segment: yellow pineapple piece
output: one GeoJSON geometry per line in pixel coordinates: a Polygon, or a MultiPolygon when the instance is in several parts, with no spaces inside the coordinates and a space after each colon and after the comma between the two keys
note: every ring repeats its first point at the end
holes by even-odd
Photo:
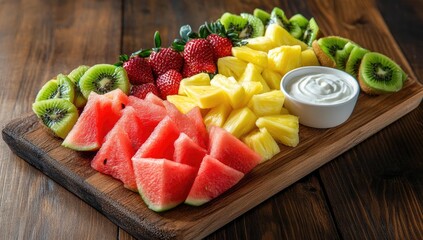
{"type": "Polygon", "coordinates": [[[252,63],[248,63],[246,68],[240,79],[238,81],[241,83],[251,81],[260,82],[262,85],[262,92],[266,92],[270,90],[270,87],[269,87],[264,79],[261,74],[262,69],[256,65],[252,63]]]}
{"type": "Polygon", "coordinates": [[[288,110],[289,109],[287,109],[283,107],[282,106],[280,113],[279,114],[281,115],[290,114],[288,110]]]}
{"type": "Polygon", "coordinates": [[[251,97],[251,99],[248,104],[248,107],[254,112],[256,116],[276,115],[280,113],[284,103],[285,97],[281,91],[277,90],[273,90],[265,93],[257,94],[251,97]]]}
{"type": "Polygon", "coordinates": [[[288,31],[278,24],[273,23],[267,26],[264,36],[269,38],[273,41],[276,46],[291,45],[298,45],[300,46],[302,50],[306,50],[308,47],[308,45],[292,36],[288,31]]]}
{"type": "Polygon", "coordinates": [[[260,51],[267,52],[271,49],[277,47],[273,41],[268,37],[262,36],[258,36],[260,37],[256,37],[245,40],[248,42],[246,46],[252,49],[260,51]]]}
{"type": "Polygon", "coordinates": [[[226,56],[228,57],[223,57],[218,59],[217,64],[218,69],[218,73],[224,75],[228,77],[233,76],[237,79],[241,76],[245,69],[248,63],[244,61],[237,58],[233,56],[226,56]]]}
{"type": "Polygon", "coordinates": [[[301,65],[304,66],[319,66],[320,64],[312,47],[301,52],[301,65]]]}
{"type": "Polygon", "coordinates": [[[270,134],[266,128],[261,128],[259,129],[255,129],[245,136],[242,140],[248,147],[257,153],[263,158],[261,163],[266,161],[270,159],[275,155],[280,152],[280,150],[279,146],[272,136],[270,134]]]}
{"type": "Polygon", "coordinates": [[[225,101],[227,101],[225,93],[221,88],[213,86],[185,86],[185,91],[188,97],[193,98],[196,103],[199,107],[203,109],[212,108],[220,104],[225,101]]]}
{"type": "Polygon", "coordinates": [[[237,108],[242,107],[243,101],[245,97],[245,91],[243,87],[232,77],[227,77],[221,74],[216,74],[210,82],[211,85],[214,86],[221,88],[226,94],[230,104],[234,109],[237,108]]]}
{"type": "Polygon", "coordinates": [[[211,128],[209,127],[214,126],[222,127],[226,120],[232,110],[232,109],[228,102],[224,102],[219,105],[215,107],[210,109],[208,113],[204,116],[203,120],[207,128],[211,128]]]}
{"type": "Polygon", "coordinates": [[[260,82],[250,81],[245,81],[241,83],[241,84],[245,91],[245,95],[242,106],[246,106],[250,100],[253,95],[258,94],[263,92],[263,86],[260,82]]]}
{"type": "Polygon", "coordinates": [[[253,129],[255,128],[255,123],[257,119],[256,115],[247,107],[243,107],[245,108],[236,109],[232,110],[226,121],[223,125],[223,128],[239,139],[245,134],[249,132],[253,129]]]}
{"type": "Polygon", "coordinates": [[[268,54],[269,60],[269,69],[276,71],[283,75],[287,73],[287,72],[296,68],[301,67],[301,50],[300,46],[296,45],[294,46],[283,46],[279,47],[269,50],[268,54]]]}
{"type": "Polygon", "coordinates": [[[170,102],[173,103],[180,112],[185,113],[189,112],[192,108],[196,107],[197,105],[196,101],[192,98],[186,96],[180,95],[168,95],[166,99],[170,102]]]}
{"type": "Polygon", "coordinates": [[[257,127],[262,128],[266,128],[272,136],[276,141],[285,145],[293,147],[297,146],[299,142],[299,124],[298,117],[293,115],[278,115],[264,116],[257,119],[256,123],[257,127]]]}
{"type": "Polygon", "coordinates": [[[191,85],[200,86],[205,86],[210,85],[210,79],[209,74],[205,73],[199,73],[197,74],[187,78],[182,79],[179,86],[178,94],[181,95],[186,95],[185,90],[185,86],[193,86],[191,85]]]}
{"type": "Polygon", "coordinates": [[[240,59],[249,63],[253,63],[263,68],[266,68],[268,63],[267,54],[266,52],[255,50],[250,48],[246,46],[243,46],[239,47],[233,47],[232,50],[232,55],[239,59],[240,59]]]}
{"type": "Polygon", "coordinates": [[[268,68],[267,68],[262,71],[262,76],[268,85],[270,89],[279,90],[280,88],[280,83],[282,79],[282,75],[278,72],[272,70],[268,68]]]}

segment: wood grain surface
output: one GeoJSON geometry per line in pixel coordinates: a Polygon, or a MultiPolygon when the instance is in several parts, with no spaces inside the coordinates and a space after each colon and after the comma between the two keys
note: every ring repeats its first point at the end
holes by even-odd
{"type": "MultiPolygon", "coordinates": [[[[166,45],[178,34],[179,26],[189,23],[195,28],[205,21],[218,18],[224,11],[239,12],[246,11],[251,12],[256,6],[267,10],[279,5],[289,15],[300,12],[309,17],[314,16],[326,35],[332,34],[345,36],[370,49],[379,51],[393,58],[402,65],[413,81],[421,81],[423,74],[423,63],[419,55],[423,49],[421,37],[423,3],[419,1],[291,1],[287,2],[269,1],[221,1],[199,2],[175,1],[163,2],[151,1],[45,1],[26,0],[22,1],[0,1],[0,101],[1,105],[0,118],[2,128],[13,119],[24,116],[31,111],[31,104],[38,90],[44,82],[61,72],[67,72],[79,65],[115,61],[120,53],[129,53],[143,47],[152,47],[154,30],[159,30],[166,45]]],[[[206,239],[340,239],[418,239],[423,235],[422,172],[423,112],[421,104],[414,110],[397,121],[392,121],[408,112],[419,103],[414,98],[413,104],[401,105],[384,115],[390,106],[397,106],[395,97],[385,96],[382,100],[361,96],[359,101],[368,103],[359,107],[351,123],[358,119],[372,121],[372,117],[365,113],[371,110],[383,114],[368,124],[372,129],[362,129],[361,138],[355,138],[354,147],[320,168],[282,191],[274,190],[276,194],[209,235],[206,239]],[[380,132],[380,121],[385,128],[380,132]]],[[[12,153],[5,142],[0,142],[1,151],[0,172],[0,233],[6,239],[128,239],[132,237],[99,212],[12,153]]],[[[48,154],[64,160],[74,157],[75,153],[69,151],[65,155],[56,148],[58,142],[40,138],[38,143],[51,150],[48,154]]],[[[30,132],[33,138],[44,135],[45,131],[38,130],[36,124],[29,125],[37,130],[30,132]]],[[[329,149],[331,159],[344,151],[341,149],[329,149]]],[[[102,179],[94,174],[89,183],[95,185],[102,179]]],[[[330,138],[336,131],[330,130],[321,134],[330,138]]],[[[115,186],[102,186],[101,191],[106,192],[115,186]]],[[[93,173],[84,171],[77,174],[88,176],[93,173]]],[[[216,220],[198,225],[214,225],[216,220]]],[[[403,94],[400,101],[406,102],[407,94],[403,94]]],[[[309,153],[308,149],[303,149],[301,157],[309,153]]],[[[31,155],[32,160],[43,156],[31,155]]],[[[414,85],[409,86],[414,93],[414,85]]]]}

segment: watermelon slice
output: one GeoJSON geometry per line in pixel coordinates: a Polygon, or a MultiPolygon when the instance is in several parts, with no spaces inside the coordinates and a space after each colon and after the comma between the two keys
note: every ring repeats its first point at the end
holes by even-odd
{"type": "Polygon", "coordinates": [[[201,111],[199,107],[198,106],[193,108],[188,112],[186,114],[187,117],[192,120],[197,131],[197,135],[199,139],[201,139],[204,143],[199,145],[205,147],[206,149],[208,147],[208,143],[209,137],[207,129],[203,119],[201,111]]]}
{"type": "Polygon", "coordinates": [[[111,176],[122,181],[124,183],[124,187],[137,192],[137,187],[133,168],[131,159],[135,152],[132,146],[132,144],[127,133],[120,125],[116,125],[107,135],[104,143],[99,150],[91,162],[91,167],[100,172],[111,176]]]}
{"type": "Polygon", "coordinates": [[[121,117],[118,121],[117,121],[115,126],[118,126],[125,131],[128,135],[132,145],[134,151],[138,150],[140,147],[146,140],[150,135],[152,131],[147,130],[144,126],[139,118],[138,118],[134,108],[130,106],[128,106],[122,111],[123,113],[121,117]]]}
{"type": "Polygon", "coordinates": [[[259,154],[250,149],[248,146],[225,130],[221,128],[216,126],[211,126],[209,134],[209,155],[217,159],[223,163],[245,174],[252,170],[257,164],[261,162],[262,158],[259,154]]]}
{"type": "Polygon", "coordinates": [[[176,141],[175,140],[174,146],[175,152],[174,150],[174,155],[173,160],[177,162],[189,165],[194,167],[198,169],[200,165],[202,160],[207,153],[206,149],[202,148],[191,139],[184,133],[181,133],[176,141]]]}
{"type": "Polygon", "coordinates": [[[218,196],[239,182],[239,180],[243,178],[244,174],[224,164],[218,160],[208,155],[206,155],[202,161],[200,168],[192,186],[186,199],[184,203],[195,206],[199,206],[210,201],[218,196]]]}
{"type": "Polygon", "coordinates": [[[196,169],[188,165],[179,163],[166,159],[142,158],[135,158],[134,156],[133,161],[134,170],[139,193],[149,208],[158,212],[170,209],[184,202],[189,192],[196,175],[196,169]]]}
{"type": "Polygon", "coordinates": [[[151,104],[151,103],[147,101],[133,96],[129,96],[128,99],[128,106],[132,106],[136,111],[136,113],[141,121],[143,123],[144,127],[151,129],[151,131],[155,128],[160,121],[167,115],[166,109],[162,106],[157,105],[155,104],[151,104]]]}
{"type": "MultiPolygon", "coordinates": [[[[196,143],[202,147],[205,148],[207,147],[207,135],[204,135],[204,131],[206,131],[205,125],[203,131],[198,131],[198,126],[199,124],[192,120],[189,116],[182,113],[177,109],[175,105],[167,101],[163,101],[163,103],[166,109],[168,115],[176,124],[181,133],[182,132],[183,132],[189,136],[196,143]]],[[[193,112],[192,117],[194,117],[195,113],[194,114],[193,112]]],[[[201,116],[201,120],[202,122],[202,118],[201,116]]]]}
{"type": "Polygon", "coordinates": [[[118,112],[123,109],[127,105],[128,101],[128,95],[127,95],[119,88],[118,88],[104,94],[104,96],[110,98],[112,101],[112,108],[114,112],[118,112]]]}
{"type": "Polygon", "coordinates": [[[156,95],[152,93],[148,93],[144,99],[145,100],[150,103],[152,103],[156,105],[164,107],[163,102],[163,100],[159,97],[156,95]]]}
{"type": "Polygon", "coordinates": [[[157,126],[148,138],[140,148],[136,151],[134,158],[160,158],[173,159],[174,151],[174,143],[178,137],[179,137],[180,133],[174,122],[167,116],[157,125],[157,126]]]}
{"type": "Polygon", "coordinates": [[[87,101],[87,103],[76,123],[63,142],[62,145],[69,148],[80,151],[89,151],[98,150],[103,142],[105,136],[113,127],[122,114],[120,109],[113,107],[113,102],[111,98],[91,92],[87,101]]]}

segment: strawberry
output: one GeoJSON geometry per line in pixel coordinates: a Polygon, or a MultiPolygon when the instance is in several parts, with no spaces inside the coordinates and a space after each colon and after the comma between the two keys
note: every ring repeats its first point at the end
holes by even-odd
{"type": "Polygon", "coordinates": [[[132,57],[128,60],[123,63],[123,66],[126,71],[127,72],[130,83],[134,85],[138,85],[140,84],[154,82],[154,79],[152,70],[149,64],[148,59],[137,56],[133,57],[132,57]]]}
{"type": "Polygon", "coordinates": [[[152,93],[158,96],[159,94],[159,92],[155,84],[153,83],[144,83],[146,84],[137,85],[133,85],[131,88],[131,92],[130,94],[134,96],[139,98],[144,99],[147,94],[151,92],[152,93]]]}
{"type": "Polygon", "coordinates": [[[212,47],[214,55],[214,60],[217,61],[217,59],[223,57],[232,55],[232,43],[230,39],[226,37],[223,37],[217,34],[212,34],[208,35],[206,39],[207,39],[212,47]]]}
{"type": "Polygon", "coordinates": [[[214,60],[213,50],[211,45],[206,39],[200,38],[196,38],[188,41],[184,48],[183,56],[185,61],[183,70],[184,76],[191,76],[194,74],[201,72],[212,73],[216,72],[216,64],[214,60]]]}
{"type": "Polygon", "coordinates": [[[163,75],[163,74],[172,69],[177,71],[181,71],[183,64],[183,58],[180,53],[171,48],[160,48],[155,50],[158,50],[156,51],[152,51],[149,58],[150,64],[154,74],[157,76],[163,75]]]}
{"type": "Polygon", "coordinates": [[[156,84],[158,89],[160,93],[161,98],[165,100],[168,95],[173,95],[178,94],[179,86],[182,79],[183,78],[181,74],[177,71],[173,69],[169,69],[165,74],[159,76],[156,80],[156,84]]]}

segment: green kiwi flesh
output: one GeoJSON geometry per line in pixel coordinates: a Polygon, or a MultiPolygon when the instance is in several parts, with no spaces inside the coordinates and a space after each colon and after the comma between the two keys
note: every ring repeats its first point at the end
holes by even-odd
{"type": "Polygon", "coordinates": [[[292,16],[289,20],[290,23],[294,23],[293,22],[297,24],[301,29],[305,30],[307,27],[309,23],[309,20],[306,18],[301,14],[296,14],[292,16]]]}
{"type": "Polygon", "coordinates": [[[262,36],[264,35],[265,27],[262,21],[258,18],[251,14],[247,13],[241,13],[240,16],[245,19],[246,19],[248,23],[246,25],[243,30],[239,33],[239,37],[242,39],[252,38],[262,36]]]}
{"type": "Polygon", "coordinates": [[[352,50],[357,46],[356,44],[348,41],[342,50],[337,50],[335,56],[336,67],[341,70],[345,71],[346,63],[352,50]]]}
{"type": "Polygon", "coordinates": [[[351,41],[347,39],[342,37],[336,36],[327,36],[329,37],[324,37],[317,40],[317,44],[313,44],[313,50],[314,50],[319,61],[322,65],[330,67],[336,67],[336,62],[335,57],[336,53],[338,50],[342,50],[347,43],[351,41]]]}
{"type": "Polygon", "coordinates": [[[32,106],[33,111],[45,126],[52,130],[55,135],[63,139],[65,138],[72,128],[76,122],[78,118],[78,111],[76,107],[69,101],[65,99],[55,98],[57,99],[51,99],[34,102],[32,106]]]}
{"type": "Polygon", "coordinates": [[[361,89],[365,92],[369,94],[380,94],[396,92],[400,90],[403,86],[403,72],[401,68],[392,60],[386,56],[382,54],[374,52],[370,52],[365,54],[361,62],[359,69],[358,79],[360,84],[361,89]]]}
{"type": "Polygon", "coordinates": [[[264,26],[267,26],[268,25],[271,18],[270,17],[270,13],[267,12],[261,9],[258,8],[254,9],[253,14],[253,15],[261,20],[264,26]]]}
{"type": "Polygon", "coordinates": [[[227,12],[226,12],[221,16],[220,20],[219,20],[224,27],[226,31],[233,31],[238,33],[242,31],[248,23],[247,19],[241,17],[241,16],[227,12]]]}
{"type": "Polygon", "coordinates": [[[289,23],[289,21],[285,14],[283,10],[277,7],[274,7],[270,15],[271,21],[271,23],[276,23],[283,27],[287,29],[287,27],[289,23]]]}
{"type": "Polygon", "coordinates": [[[347,61],[345,65],[345,71],[357,79],[358,77],[358,72],[360,65],[361,62],[364,55],[370,51],[366,49],[359,46],[355,46],[351,51],[348,57],[347,61]]]}
{"type": "Polygon", "coordinates": [[[320,33],[320,29],[317,23],[314,18],[311,18],[309,21],[307,26],[305,30],[304,31],[302,38],[302,41],[306,43],[307,45],[312,46],[313,41],[317,39],[319,37],[320,33]]]}
{"type": "Polygon", "coordinates": [[[77,108],[83,108],[86,104],[87,100],[84,96],[80,90],[79,83],[80,78],[84,75],[83,74],[91,67],[85,65],[81,65],[71,71],[68,75],[69,79],[75,84],[75,96],[74,103],[77,108]]]}
{"type": "Polygon", "coordinates": [[[57,79],[48,80],[50,81],[46,82],[37,94],[35,101],[40,101],[50,99],[60,98],[68,100],[71,102],[73,102],[75,95],[75,86],[70,79],[66,76],[62,74],[58,74],[57,79]]]}
{"type": "Polygon", "coordinates": [[[114,65],[108,64],[98,64],[89,68],[83,75],[80,79],[79,84],[80,89],[84,97],[88,99],[89,94],[93,91],[99,94],[103,94],[111,91],[115,89],[120,88],[123,92],[127,94],[129,93],[130,85],[127,74],[123,67],[119,67],[114,65]]]}

